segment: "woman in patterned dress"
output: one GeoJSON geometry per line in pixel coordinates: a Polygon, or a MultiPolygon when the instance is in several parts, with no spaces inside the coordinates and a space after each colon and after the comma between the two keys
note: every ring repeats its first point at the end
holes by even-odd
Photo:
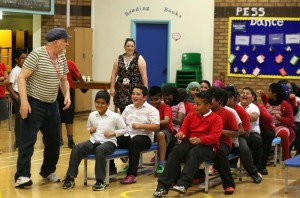
{"type": "Polygon", "coordinates": [[[131,38],[127,38],[124,45],[125,53],[119,56],[114,63],[114,64],[111,76],[111,82],[110,93],[114,98],[114,105],[119,108],[121,113],[122,113],[126,106],[132,103],[131,97],[131,93],[134,86],[141,84],[148,87],[148,81],[146,67],[146,63],[144,59],[136,50],[135,45],[135,41],[131,38]]]}

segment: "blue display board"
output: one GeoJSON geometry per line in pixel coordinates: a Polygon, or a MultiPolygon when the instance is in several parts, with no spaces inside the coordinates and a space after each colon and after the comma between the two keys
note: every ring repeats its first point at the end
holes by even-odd
{"type": "Polygon", "coordinates": [[[262,17],[258,18],[242,17],[232,17],[229,19],[228,38],[228,76],[258,78],[273,78],[300,79],[300,18],[279,18],[262,17]]]}

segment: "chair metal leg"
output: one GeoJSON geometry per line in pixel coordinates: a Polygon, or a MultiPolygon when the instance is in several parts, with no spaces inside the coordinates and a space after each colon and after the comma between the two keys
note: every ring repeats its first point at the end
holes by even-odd
{"type": "Polygon", "coordinates": [[[110,160],[108,160],[110,159],[106,160],[106,173],[105,182],[108,187],[109,185],[109,180],[110,174],[109,176],[110,168],[110,160]]]}
{"type": "Polygon", "coordinates": [[[239,173],[239,181],[242,181],[242,175],[243,167],[241,163],[240,162],[239,173]]]}
{"type": "Polygon", "coordinates": [[[274,161],[274,166],[276,166],[277,162],[278,146],[278,144],[275,144],[274,155],[274,159],[273,163],[274,161]]]}
{"type": "Polygon", "coordinates": [[[287,195],[288,191],[288,167],[285,167],[285,192],[287,195]]]}
{"type": "Polygon", "coordinates": [[[84,185],[87,185],[87,159],[84,159],[84,185]]]}
{"type": "Polygon", "coordinates": [[[205,165],[205,191],[206,195],[208,192],[209,180],[209,176],[208,165],[205,165]]]}

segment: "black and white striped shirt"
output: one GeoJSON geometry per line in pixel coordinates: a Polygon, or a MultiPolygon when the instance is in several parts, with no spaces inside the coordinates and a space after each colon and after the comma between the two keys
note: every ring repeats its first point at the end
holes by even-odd
{"type": "Polygon", "coordinates": [[[56,62],[52,62],[46,50],[45,46],[36,49],[29,54],[24,63],[23,67],[34,72],[32,74],[27,80],[26,87],[27,95],[37,99],[43,102],[52,103],[56,101],[59,86],[60,82],[62,76],[67,74],[69,72],[68,69],[65,54],[58,55],[56,62]]]}

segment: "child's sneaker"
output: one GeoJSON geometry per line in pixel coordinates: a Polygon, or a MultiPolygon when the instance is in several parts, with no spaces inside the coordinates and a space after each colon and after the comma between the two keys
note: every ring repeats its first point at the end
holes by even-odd
{"type": "Polygon", "coordinates": [[[154,197],[162,197],[163,195],[167,195],[168,194],[168,190],[166,190],[162,188],[157,188],[155,192],[153,194],[154,197]]]}
{"type": "Polygon", "coordinates": [[[164,165],[158,165],[155,173],[157,175],[161,175],[163,173],[164,169],[164,165]]]}
{"type": "Polygon", "coordinates": [[[252,181],[257,184],[258,184],[262,182],[262,175],[261,177],[260,173],[256,172],[258,173],[256,173],[252,175],[249,176],[254,180],[252,181]]]}
{"type": "Polygon", "coordinates": [[[20,176],[17,180],[15,184],[15,187],[20,188],[24,188],[26,186],[31,186],[32,184],[32,180],[28,177],[26,177],[20,176]]]}
{"type": "Polygon", "coordinates": [[[186,194],[186,190],[187,191],[185,187],[183,186],[175,185],[175,187],[174,185],[172,189],[177,192],[181,194],[186,194]]]}
{"type": "Polygon", "coordinates": [[[70,189],[74,188],[75,184],[74,178],[72,178],[68,176],[66,176],[64,180],[61,182],[63,182],[63,186],[61,187],[64,189],[70,189]]]}
{"type": "Polygon", "coordinates": [[[72,148],[71,149],[75,146],[75,143],[73,139],[71,140],[69,140],[68,143],[68,148],[72,148]]]}
{"type": "Polygon", "coordinates": [[[230,195],[234,193],[235,189],[236,188],[230,187],[226,187],[228,188],[224,189],[224,194],[226,195],[230,195]]]}
{"type": "Polygon", "coordinates": [[[129,184],[136,183],[137,180],[135,176],[133,175],[127,175],[127,176],[119,182],[122,184],[129,184]]]}
{"type": "Polygon", "coordinates": [[[126,173],[129,167],[128,165],[124,167],[119,173],[122,173],[120,174],[125,173],[126,173]]]}
{"type": "Polygon", "coordinates": [[[92,187],[93,191],[101,191],[105,189],[106,187],[106,183],[104,182],[97,181],[92,187]]]}
{"type": "Polygon", "coordinates": [[[60,182],[60,178],[54,173],[50,173],[52,174],[48,175],[46,179],[50,182],[54,183],[59,182],[60,182]]]}

